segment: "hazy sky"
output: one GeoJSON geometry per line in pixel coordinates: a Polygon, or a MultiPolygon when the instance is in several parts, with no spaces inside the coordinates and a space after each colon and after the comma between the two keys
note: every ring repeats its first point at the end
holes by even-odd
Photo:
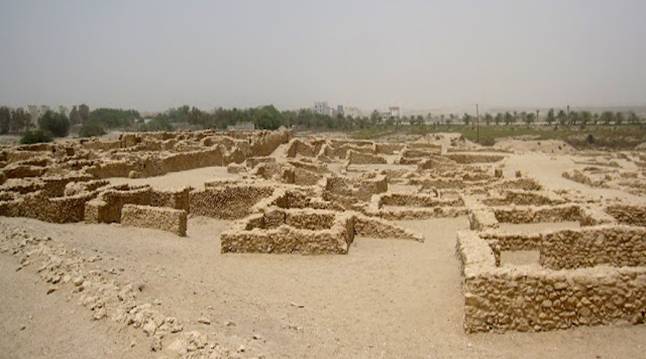
{"type": "Polygon", "coordinates": [[[467,105],[477,102],[489,106],[620,105],[646,104],[646,1],[543,0],[475,1],[372,1],[330,0],[259,1],[61,0],[0,0],[0,103],[10,105],[87,103],[91,106],[133,107],[142,110],[159,110],[186,103],[206,108],[217,106],[242,107],[273,103],[282,108],[304,107],[319,99],[368,109],[396,104],[409,109],[467,105]]]}

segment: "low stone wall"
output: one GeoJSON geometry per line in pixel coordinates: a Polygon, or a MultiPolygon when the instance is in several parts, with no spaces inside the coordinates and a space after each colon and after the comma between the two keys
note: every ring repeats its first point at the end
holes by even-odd
{"type": "Polygon", "coordinates": [[[566,201],[552,192],[542,192],[518,190],[509,190],[504,192],[503,195],[499,197],[491,197],[481,200],[485,205],[492,206],[521,205],[532,205],[537,206],[562,204],[566,201]]]}
{"type": "Polygon", "coordinates": [[[348,160],[348,164],[387,164],[386,159],[378,155],[367,153],[358,152],[354,150],[350,150],[347,152],[346,159],[348,160]]]}
{"type": "Polygon", "coordinates": [[[380,219],[370,218],[354,212],[337,212],[324,210],[304,209],[282,209],[274,207],[266,209],[264,213],[251,215],[243,220],[238,222],[229,230],[222,233],[220,238],[222,252],[290,253],[311,254],[347,254],[350,245],[356,235],[374,238],[400,239],[423,241],[422,237],[407,230],[394,225],[380,219]]]}
{"type": "Polygon", "coordinates": [[[531,178],[518,178],[516,179],[511,179],[493,183],[485,188],[487,189],[510,190],[538,191],[543,189],[543,186],[535,180],[531,178]]]}
{"type": "Polygon", "coordinates": [[[461,261],[464,278],[463,286],[465,301],[464,329],[468,332],[477,332],[514,330],[523,331],[540,331],[560,329],[584,325],[599,325],[619,322],[642,323],[646,320],[646,267],[614,267],[600,266],[570,270],[555,270],[526,266],[497,267],[494,253],[487,241],[479,237],[475,231],[458,232],[457,253],[461,261]]]}
{"type": "Polygon", "coordinates": [[[316,151],[314,147],[304,142],[299,139],[293,139],[289,142],[286,153],[286,156],[290,158],[296,157],[297,155],[309,157],[312,157],[316,155],[316,151]]]}
{"type": "Polygon", "coordinates": [[[589,176],[578,170],[567,171],[562,173],[562,177],[579,183],[594,187],[608,187],[602,180],[594,180],[589,176]]]}
{"type": "Polygon", "coordinates": [[[498,222],[517,224],[522,223],[556,222],[571,221],[581,221],[583,214],[581,207],[577,205],[561,205],[557,206],[519,206],[495,207],[492,209],[498,222]]]}
{"type": "Polygon", "coordinates": [[[122,208],[120,222],[124,225],[147,228],[158,229],[174,233],[180,236],[185,236],[187,228],[187,212],[184,210],[168,208],[127,204],[122,208]]]}
{"type": "Polygon", "coordinates": [[[392,155],[393,154],[397,152],[399,152],[403,150],[405,146],[404,144],[396,143],[375,143],[375,153],[380,154],[392,155]]]}
{"type": "Polygon", "coordinates": [[[451,206],[455,207],[460,206],[464,206],[464,202],[461,198],[453,199],[442,199],[435,196],[427,195],[419,195],[400,193],[388,193],[380,195],[378,207],[387,206],[423,207],[434,207],[451,206]]]}
{"type": "Polygon", "coordinates": [[[420,242],[424,242],[424,238],[422,236],[378,218],[373,218],[356,214],[354,224],[354,233],[359,236],[364,236],[370,238],[378,238],[397,239],[412,240],[420,242]]]}
{"type": "Polygon", "coordinates": [[[121,213],[123,206],[127,204],[150,205],[151,201],[152,191],[149,186],[131,188],[125,185],[125,188],[114,188],[103,191],[98,197],[86,203],[85,208],[85,214],[84,219],[86,223],[112,223],[119,222],[121,218],[121,213]]]}
{"type": "Polygon", "coordinates": [[[499,223],[495,216],[494,212],[489,209],[481,208],[477,209],[474,209],[469,212],[469,217],[470,229],[473,230],[482,231],[488,229],[493,229],[499,227],[499,223]]]}
{"type": "Polygon", "coordinates": [[[65,223],[82,221],[84,217],[84,205],[98,195],[94,192],[88,192],[70,196],[49,198],[45,192],[41,191],[37,191],[13,200],[5,201],[0,201],[0,216],[15,217],[26,217],[54,223],[65,223]]]}
{"type": "Polygon", "coordinates": [[[350,215],[332,212],[326,213],[305,212],[310,216],[289,216],[291,225],[287,223],[288,214],[282,211],[274,211],[267,214],[257,214],[237,223],[229,230],[222,233],[220,237],[222,253],[243,253],[247,252],[283,254],[347,254],[349,246],[354,238],[353,223],[354,218],[350,215]],[[315,214],[333,216],[333,223],[319,223],[316,218],[324,218],[315,214]],[[295,224],[303,228],[294,227],[295,224]]]}
{"type": "Polygon", "coordinates": [[[619,223],[641,226],[646,226],[646,206],[616,205],[611,205],[613,206],[608,206],[605,210],[608,214],[615,218],[619,223]]]}
{"type": "Polygon", "coordinates": [[[191,191],[189,195],[189,206],[191,214],[204,216],[221,219],[240,219],[250,214],[250,209],[259,201],[273,194],[274,188],[266,186],[240,185],[226,185],[222,187],[210,187],[201,191],[191,191]]]}
{"type": "Polygon", "coordinates": [[[452,153],[447,155],[448,158],[458,163],[462,164],[485,163],[491,163],[498,162],[504,159],[504,156],[496,155],[474,154],[452,153]]]}
{"type": "Polygon", "coordinates": [[[18,178],[39,177],[45,174],[47,170],[46,168],[38,166],[28,165],[11,164],[11,165],[4,167],[2,170],[6,178],[18,178]]]}
{"type": "Polygon", "coordinates": [[[189,188],[185,188],[177,190],[157,190],[151,191],[151,196],[150,205],[157,207],[167,207],[175,209],[184,210],[188,213],[190,211],[189,188]]]}

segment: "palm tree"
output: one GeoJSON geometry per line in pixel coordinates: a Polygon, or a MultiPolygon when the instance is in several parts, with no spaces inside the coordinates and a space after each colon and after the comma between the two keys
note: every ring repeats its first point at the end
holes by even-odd
{"type": "Polygon", "coordinates": [[[463,117],[463,121],[466,126],[468,126],[471,122],[471,116],[469,115],[470,114],[464,113],[463,117]]]}
{"type": "Polygon", "coordinates": [[[615,124],[619,126],[622,125],[623,121],[624,121],[624,117],[623,113],[619,112],[617,112],[615,116],[615,124]]]}
{"type": "Polygon", "coordinates": [[[492,115],[488,113],[486,113],[484,117],[485,124],[488,126],[489,126],[493,119],[492,115]]]}
{"type": "Polygon", "coordinates": [[[524,122],[525,122],[527,127],[529,127],[535,120],[535,114],[533,113],[526,113],[524,117],[524,122]]]}
{"type": "Polygon", "coordinates": [[[546,122],[547,122],[550,127],[555,120],[556,119],[554,113],[554,109],[550,108],[547,114],[546,118],[546,122]]]}
{"type": "Polygon", "coordinates": [[[556,117],[557,117],[558,120],[560,125],[565,126],[567,122],[567,115],[563,110],[559,110],[559,111],[556,117]]]}

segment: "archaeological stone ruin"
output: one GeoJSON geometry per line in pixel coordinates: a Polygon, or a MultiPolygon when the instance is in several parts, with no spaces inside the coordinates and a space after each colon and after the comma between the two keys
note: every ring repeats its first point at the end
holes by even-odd
{"type": "Polygon", "coordinates": [[[617,161],[631,162],[631,170],[586,159],[558,176],[571,190],[556,190],[522,171],[507,169],[510,151],[476,147],[458,136],[426,135],[407,141],[367,141],[335,137],[295,135],[290,131],[220,131],[216,130],[121,134],[118,139],[65,140],[50,144],[5,146],[0,150],[0,217],[25,217],[56,224],[76,223],[80,226],[125,226],[165,232],[189,244],[194,222],[201,217],[213,219],[227,227],[213,238],[213,250],[223,256],[316,255],[325,257],[346,256],[365,250],[357,241],[373,239],[386,240],[397,246],[405,242],[420,247],[435,240],[433,228],[421,231],[406,224],[463,217],[467,225],[455,234],[455,258],[460,274],[464,332],[549,331],[582,326],[611,325],[619,323],[642,324],[646,319],[646,204],[608,196],[590,196],[579,190],[612,189],[642,196],[645,170],[642,154],[623,154],[617,161]],[[203,168],[222,169],[202,182],[161,188],[148,180],[203,168]]]}

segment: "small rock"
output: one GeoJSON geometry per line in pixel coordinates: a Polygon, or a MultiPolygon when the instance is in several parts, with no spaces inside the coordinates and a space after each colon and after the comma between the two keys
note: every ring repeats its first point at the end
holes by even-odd
{"type": "Polygon", "coordinates": [[[73,284],[77,287],[83,284],[84,280],[83,277],[79,276],[80,277],[75,277],[72,281],[73,284]]]}
{"type": "Polygon", "coordinates": [[[209,325],[211,324],[211,322],[208,318],[204,317],[202,317],[197,320],[197,322],[202,324],[209,325]]]}
{"type": "Polygon", "coordinates": [[[151,345],[151,351],[156,352],[158,352],[162,350],[162,347],[161,338],[156,336],[152,338],[151,345]]]}
{"type": "Polygon", "coordinates": [[[235,326],[236,324],[234,322],[230,321],[226,321],[225,320],[224,325],[228,327],[235,326]]]}
{"type": "Polygon", "coordinates": [[[46,293],[48,295],[54,292],[59,288],[56,287],[52,287],[48,288],[48,289],[46,293]]]}
{"type": "Polygon", "coordinates": [[[240,353],[245,352],[246,349],[244,345],[240,345],[237,350],[240,353]]]}
{"type": "Polygon", "coordinates": [[[20,327],[20,331],[23,331],[27,328],[25,327],[27,326],[23,325],[20,327]]]}
{"type": "Polygon", "coordinates": [[[290,302],[290,305],[298,308],[303,308],[306,306],[292,302],[290,302]]]}
{"type": "Polygon", "coordinates": [[[132,348],[136,346],[136,342],[134,341],[133,340],[130,344],[131,349],[132,348]]]}

